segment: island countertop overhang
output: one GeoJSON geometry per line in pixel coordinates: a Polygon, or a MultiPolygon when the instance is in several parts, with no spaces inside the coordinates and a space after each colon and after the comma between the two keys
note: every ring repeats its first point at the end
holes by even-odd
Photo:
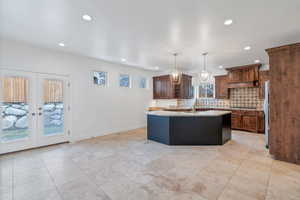
{"type": "Polygon", "coordinates": [[[208,110],[210,111],[206,111],[188,112],[183,112],[165,111],[150,111],[145,114],[149,115],[161,116],[172,117],[209,117],[220,116],[228,114],[231,114],[231,111],[226,111],[208,110]]]}

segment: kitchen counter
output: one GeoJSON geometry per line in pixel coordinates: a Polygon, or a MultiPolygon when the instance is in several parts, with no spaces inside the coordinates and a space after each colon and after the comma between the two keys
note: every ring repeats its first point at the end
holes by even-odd
{"type": "MultiPolygon", "coordinates": [[[[252,108],[241,108],[223,107],[196,107],[196,110],[203,110],[201,109],[210,110],[208,109],[217,110],[227,110],[229,111],[234,110],[251,111],[263,111],[262,109],[252,108]]],[[[148,110],[151,111],[191,111],[192,109],[192,107],[176,107],[171,106],[169,107],[149,107],[148,110]]]]}
{"type": "Polygon", "coordinates": [[[195,109],[208,109],[219,110],[217,109],[222,110],[231,110],[229,111],[233,110],[237,110],[248,111],[263,111],[262,109],[252,108],[235,108],[231,107],[227,108],[229,107],[226,108],[222,107],[224,108],[220,107],[198,107],[195,109]]]}
{"type": "Polygon", "coordinates": [[[211,111],[207,111],[187,112],[181,112],[163,111],[155,111],[147,112],[148,115],[165,116],[171,116],[176,117],[174,116],[181,117],[189,117],[206,116],[220,116],[224,115],[229,114],[232,112],[230,111],[225,111],[209,110],[211,111]]]}

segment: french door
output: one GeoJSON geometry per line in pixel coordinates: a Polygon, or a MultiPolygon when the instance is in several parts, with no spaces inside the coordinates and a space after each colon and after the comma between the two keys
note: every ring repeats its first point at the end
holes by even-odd
{"type": "Polygon", "coordinates": [[[1,81],[0,86],[1,110],[0,125],[0,154],[59,143],[68,141],[68,114],[69,102],[68,77],[55,75],[27,72],[14,71],[8,70],[0,70],[1,81]]]}

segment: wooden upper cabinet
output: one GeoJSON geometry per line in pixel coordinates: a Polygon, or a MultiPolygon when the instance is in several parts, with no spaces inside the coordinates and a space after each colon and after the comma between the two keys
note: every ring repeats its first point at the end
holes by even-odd
{"type": "Polygon", "coordinates": [[[179,86],[180,90],[179,88],[179,96],[176,96],[176,98],[186,99],[190,99],[193,98],[192,85],[192,77],[184,74],[182,76],[181,84],[176,86],[179,86]]]}
{"type": "Polygon", "coordinates": [[[226,75],[222,75],[224,76],[215,76],[215,98],[218,99],[228,99],[229,97],[228,80],[228,76],[226,75]]]}
{"type": "Polygon", "coordinates": [[[156,99],[189,99],[193,98],[192,85],[192,76],[187,75],[183,74],[181,80],[180,84],[176,85],[172,83],[171,79],[171,75],[165,75],[161,76],[153,77],[153,98],[156,99]]]}
{"type": "Polygon", "coordinates": [[[265,87],[264,89],[265,83],[266,81],[270,80],[269,73],[269,71],[260,71],[259,74],[259,97],[260,99],[264,99],[265,97],[265,87]]]}
{"type": "Polygon", "coordinates": [[[172,84],[171,85],[170,76],[168,75],[163,75],[165,76],[153,77],[153,98],[156,99],[171,99],[174,94],[173,88],[174,88],[172,84]]]}
{"type": "Polygon", "coordinates": [[[248,65],[230,68],[225,69],[228,70],[228,87],[230,88],[249,87],[256,87],[258,86],[259,78],[259,69],[261,65],[262,64],[255,64],[251,65],[248,65]]]}

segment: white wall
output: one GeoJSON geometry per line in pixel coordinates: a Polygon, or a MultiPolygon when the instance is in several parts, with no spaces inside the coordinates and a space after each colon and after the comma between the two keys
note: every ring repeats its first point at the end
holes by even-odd
{"type": "Polygon", "coordinates": [[[126,66],[104,62],[99,60],[76,55],[32,46],[19,42],[4,40],[0,40],[0,68],[31,71],[45,73],[51,73],[69,75],[71,80],[71,91],[72,123],[71,127],[73,140],[77,140],[90,137],[104,135],[110,133],[133,129],[146,126],[146,119],[145,110],[152,98],[152,78],[153,72],[126,66]],[[105,88],[93,85],[92,70],[103,70],[108,72],[109,76],[109,87],[105,88]],[[133,84],[132,88],[119,88],[118,83],[119,73],[129,73],[133,79],[133,84]],[[138,88],[137,80],[141,76],[148,77],[150,89],[142,89],[138,88]]]}

